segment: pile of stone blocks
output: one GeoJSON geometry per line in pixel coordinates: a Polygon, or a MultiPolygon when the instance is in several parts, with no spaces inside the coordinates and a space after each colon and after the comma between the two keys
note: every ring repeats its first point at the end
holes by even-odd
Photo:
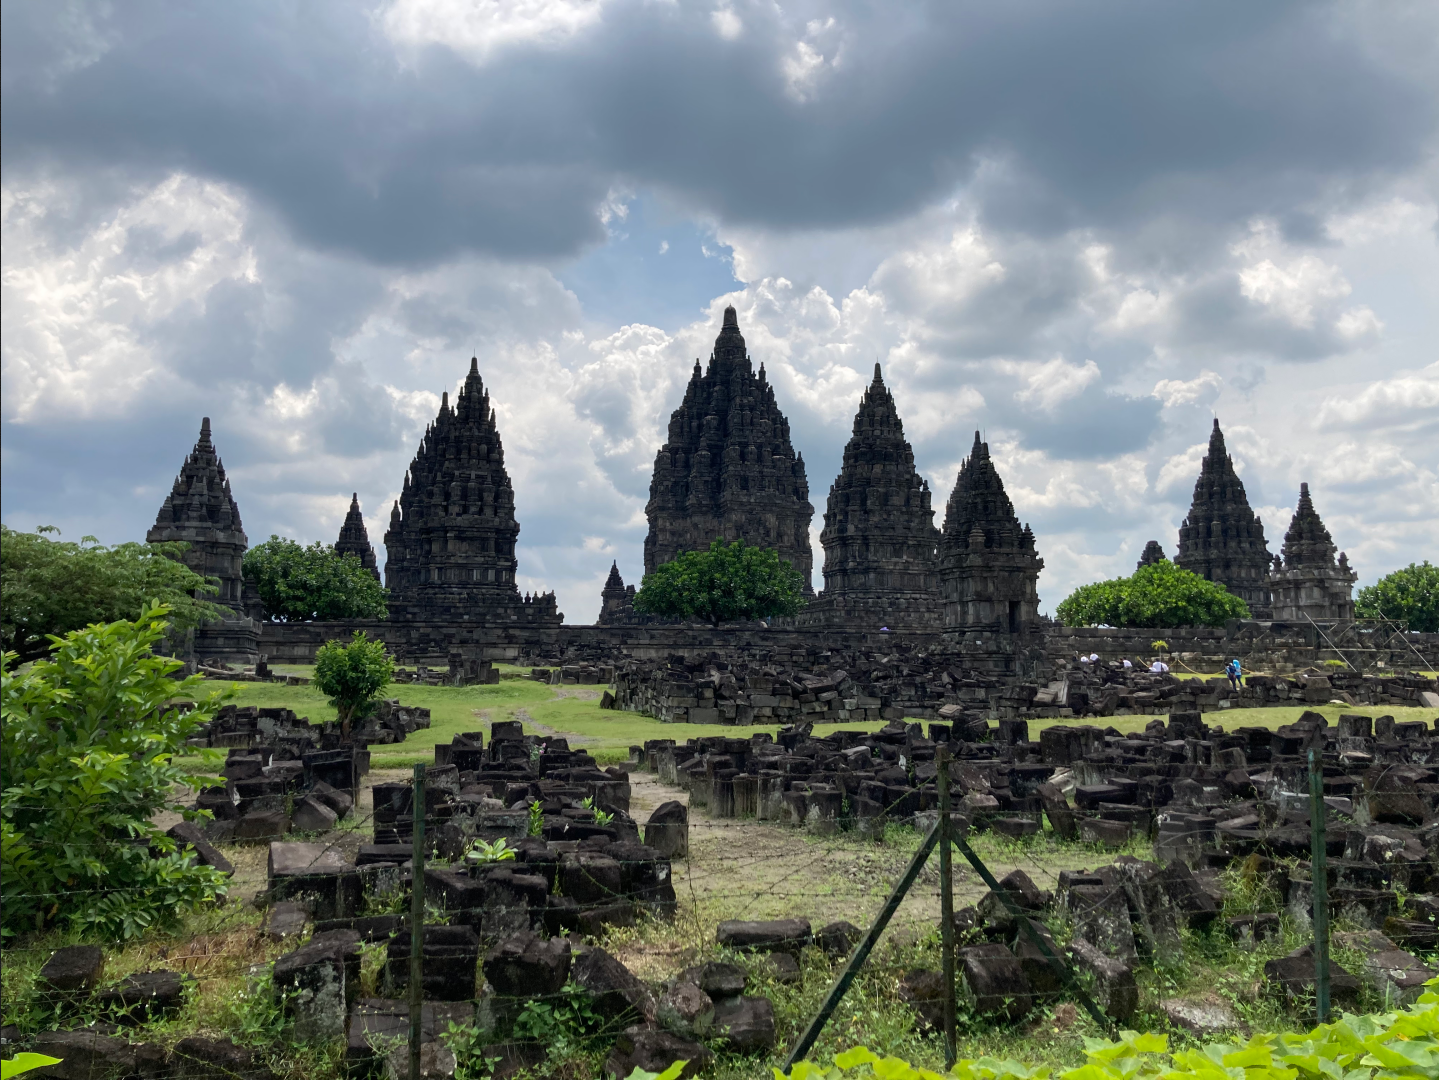
{"type": "MultiPolygon", "coordinates": [[[[292,748],[286,744],[231,749],[223,773],[226,784],[202,789],[192,809],[209,811],[213,818],[203,828],[204,838],[212,842],[269,842],[292,832],[325,833],[352,812],[362,776],[369,771],[369,752],[349,744],[332,749],[309,749],[294,757],[285,756],[292,748]]],[[[197,848],[202,862],[207,861],[206,852],[197,848]]]]}

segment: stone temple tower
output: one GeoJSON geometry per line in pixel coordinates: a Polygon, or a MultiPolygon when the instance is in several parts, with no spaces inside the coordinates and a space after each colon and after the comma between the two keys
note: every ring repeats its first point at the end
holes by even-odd
{"type": "Polygon", "coordinates": [[[683,552],[707,548],[715,538],[742,539],[749,545],[773,548],[803,576],[808,594],[813,561],[809,530],[813,514],[803,460],[791,447],[788,421],[780,411],[762,365],[755,374],[733,308],[727,306],[707,371],[702,373],[698,359],[682,403],[672,414],[667,441],[657,453],[646,514],[650,525],[643,549],[646,574],[683,552]]]}
{"type": "Polygon", "coordinates": [[[203,418],[198,440],[186,460],[146,537],[147,542],[185,542],[189,548],[179,557],[190,569],[218,585],[219,593],[204,598],[234,613],[222,620],[205,623],[195,630],[193,651],[201,661],[213,658],[227,663],[254,664],[258,658],[258,628],[244,614],[245,604],[242,559],[249,545],[223,464],[211,440],[210,418],[203,418]]]}
{"type": "Polygon", "coordinates": [[[357,493],[352,493],[352,502],[342,526],[337,540],[334,546],[337,553],[343,555],[354,555],[359,558],[364,568],[370,571],[378,581],[380,577],[375,552],[369,540],[363,517],[359,506],[357,493]]]}
{"type": "Polygon", "coordinates": [[[1273,616],[1274,620],[1295,622],[1349,620],[1354,618],[1352,589],[1358,575],[1348,565],[1347,556],[1341,552],[1335,558],[1336,546],[1313,505],[1307,483],[1302,483],[1298,505],[1284,540],[1281,557],[1275,557],[1271,578],[1273,593],[1273,616]]]}
{"type": "Polygon", "coordinates": [[[410,467],[384,539],[387,552],[385,581],[390,593],[390,620],[440,623],[489,622],[558,625],[561,620],[553,593],[521,600],[516,581],[516,543],[520,527],[515,517],[513,489],[506,470],[495,415],[479,374],[477,360],[472,358],[470,370],[453,408],[445,392],[436,420],[429,426],[410,467]]]}
{"type": "Polygon", "coordinates": [[[1231,457],[1227,454],[1223,435],[1216,417],[1213,424],[1208,450],[1195,486],[1191,508],[1179,530],[1178,547],[1174,560],[1175,564],[1206,579],[1226,585],[1227,590],[1243,599],[1256,619],[1269,617],[1271,607],[1268,574],[1270,560],[1261,520],[1251,510],[1243,484],[1238,477],[1231,457]]]}
{"type": "Polygon", "coordinates": [[[852,436],[844,451],[842,468],[829,493],[821,538],[825,554],[823,594],[800,613],[799,624],[817,624],[873,629],[937,629],[940,624],[937,548],[940,534],[934,523],[930,489],[915,469],[912,448],[904,437],[902,422],[876,362],[873,381],[864,394],[854,420],[852,436]]]}
{"type": "Polygon", "coordinates": [[[1038,629],[1037,578],[1045,563],[1037,554],[1034,536],[1028,525],[1021,526],[984,442],[977,431],[971,454],[962,462],[954,490],[949,498],[939,551],[944,630],[947,634],[992,633],[1024,636],[1038,629]]]}

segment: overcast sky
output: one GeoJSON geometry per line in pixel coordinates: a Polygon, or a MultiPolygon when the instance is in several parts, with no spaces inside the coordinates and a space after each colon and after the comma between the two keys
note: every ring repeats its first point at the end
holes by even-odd
{"type": "Polygon", "coordinates": [[[1364,583],[1410,561],[1439,558],[1439,4],[1212,2],[685,3],[656,0],[404,0],[187,5],[16,0],[1,7],[3,212],[3,520],[16,529],[48,524],[110,542],[142,538],[208,414],[250,537],[333,541],[355,489],[377,548],[422,429],[475,354],[496,408],[518,505],[520,588],[556,590],[569,622],[592,621],[611,559],[637,584],[652,461],[695,358],[708,356],[725,304],[734,303],[755,361],[764,361],[809,472],[818,588],[822,511],[861,392],[879,359],[940,512],[978,427],[1046,561],[1039,592],[1049,612],[1078,583],[1128,573],[1149,538],[1172,553],[1214,415],[1276,551],[1303,482],[1364,583]]]}

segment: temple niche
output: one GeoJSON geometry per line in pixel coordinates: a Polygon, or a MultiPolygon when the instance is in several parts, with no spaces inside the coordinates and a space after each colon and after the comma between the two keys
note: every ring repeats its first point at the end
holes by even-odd
{"type": "Polygon", "coordinates": [[[994,633],[1025,636],[1039,628],[1037,581],[1044,564],[1036,551],[1034,535],[1027,524],[1021,527],[987,447],[976,430],[971,455],[962,462],[954,489],[949,499],[939,547],[939,576],[943,607],[943,628],[947,634],[994,633]]]}
{"type": "Polygon", "coordinates": [[[1313,505],[1307,483],[1301,483],[1298,505],[1284,540],[1281,556],[1275,556],[1270,576],[1273,593],[1273,618],[1278,621],[1307,622],[1350,620],[1355,617],[1352,590],[1358,574],[1349,567],[1346,554],[1340,551],[1336,560],[1336,546],[1313,505]]]}
{"type": "Polygon", "coordinates": [[[445,392],[436,420],[429,425],[404,481],[401,497],[394,505],[384,541],[387,551],[385,583],[390,592],[390,619],[395,621],[524,623],[528,625],[557,626],[562,620],[553,593],[521,598],[516,581],[516,543],[520,528],[515,516],[513,489],[503,461],[503,450],[495,416],[478,371],[475,358],[453,408],[445,392]]]}
{"type": "Polygon", "coordinates": [[[1225,448],[1224,436],[1215,418],[1207,451],[1194,490],[1191,508],[1179,530],[1178,548],[1174,560],[1175,564],[1206,579],[1222,584],[1232,593],[1244,600],[1255,618],[1269,618],[1271,609],[1269,580],[1270,557],[1260,518],[1251,510],[1244,487],[1225,448]]]}
{"type": "Polygon", "coordinates": [[[792,449],[788,422],[779,409],[762,364],[755,374],[732,306],[726,308],[707,371],[696,361],[683,401],[671,416],[667,441],[657,453],[646,514],[650,525],[643,549],[646,575],[683,552],[708,548],[716,537],[774,549],[802,575],[809,596],[813,559],[809,531],[812,513],[803,458],[792,449]]]}
{"type": "Polygon", "coordinates": [[[219,593],[203,598],[231,612],[220,620],[203,623],[194,632],[192,650],[199,660],[215,659],[228,664],[254,664],[258,658],[258,628],[246,614],[246,600],[241,562],[249,545],[222,461],[212,444],[210,418],[204,417],[196,445],[187,457],[145,540],[150,543],[183,542],[189,546],[178,558],[189,568],[218,586],[219,593]]]}
{"type": "Polygon", "coordinates": [[[818,599],[800,612],[798,625],[848,626],[858,629],[938,629],[941,615],[937,555],[940,533],[934,524],[930,490],[915,468],[912,448],[906,440],[894,401],[876,362],[873,380],[861,399],[840,472],[828,495],[821,541],[824,551],[824,587],[818,599]]]}
{"type": "Polygon", "coordinates": [[[356,493],[352,493],[352,501],[334,547],[338,555],[353,555],[360,559],[362,566],[367,570],[379,581],[380,575],[374,550],[369,540],[356,493]]]}

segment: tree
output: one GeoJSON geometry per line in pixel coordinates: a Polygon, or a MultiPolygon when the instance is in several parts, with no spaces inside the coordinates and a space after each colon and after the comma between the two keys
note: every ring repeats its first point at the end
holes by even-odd
{"type": "Polygon", "coordinates": [[[1167,560],[1138,568],[1132,576],[1089,584],[1077,589],[1056,608],[1057,621],[1066,626],[1107,626],[1141,628],[1195,626],[1222,626],[1230,619],[1250,618],[1250,612],[1245,603],[1219,583],[1209,581],[1167,560]]]}
{"type": "Polygon", "coordinates": [[[183,630],[222,616],[222,609],[198,597],[216,594],[219,589],[178,561],[189,546],[183,543],[126,543],[107,548],[88,535],[78,543],[51,540],[46,534],[58,534],[58,530],[46,525],[29,534],[0,525],[0,633],[4,649],[15,652],[20,663],[42,656],[50,649],[50,635],[65,635],[88,625],[136,618],[147,603],[154,600],[168,607],[171,625],[183,630]]]}
{"type": "Polygon", "coordinates": [[[295,541],[272,535],[269,540],[248,550],[242,560],[244,578],[257,586],[261,600],[269,617],[276,621],[379,619],[387,616],[387,592],[354,554],[338,554],[332,546],[316,542],[305,548],[295,541]]]}
{"type": "Polygon", "coordinates": [[[729,543],[717,538],[707,550],[683,553],[644,577],[634,603],[639,612],[674,618],[702,617],[717,626],[720,622],[793,615],[803,603],[803,576],[780,557],[776,550],[747,546],[742,539],[729,543]]]}
{"type": "Polygon", "coordinates": [[[189,820],[202,816],[182,805],[179,791],[221,782],[219,778],[193,776],[172,759],[201,723],[212,718],[222,696],[214,693],[191,709],[178,708],[174,701],[192,696],[203,680],[170,678],[181,662],[152,654],[152,647],[167,632],[166,607],[151,604],[135,620],[88,626],[56,639],[51,655],[15,672],[16,653],[5,653],[0,673],[0,892],[3,896],[3,936],[67,925],[114,939],[134,937],[224,893],[226,878],[213,868],[199,865],[150,820],[159,811],[178,811],[189,820]]]}
{"type": "Polygon", "coordinates": [[[349,734],[351,723],[368,715],[380,691],[390,684],[393,674],[393,663],[382,642],[368,639],[362,631],[356,631],[350,644],[334,641],[328,642],[317,651],[313,685],[329,697],[331,706],[335,707],[345,735],[349,734]]]}
{"type": "Polygon", "coordinates": [[[1439,633],[1439,568],[1426,561],[1391,572],[1374,584],[1360,589],[1355,602],[1356,615],[1362,618],[1384,618],[1402,622],[1410,632],[1439,633]]]}

